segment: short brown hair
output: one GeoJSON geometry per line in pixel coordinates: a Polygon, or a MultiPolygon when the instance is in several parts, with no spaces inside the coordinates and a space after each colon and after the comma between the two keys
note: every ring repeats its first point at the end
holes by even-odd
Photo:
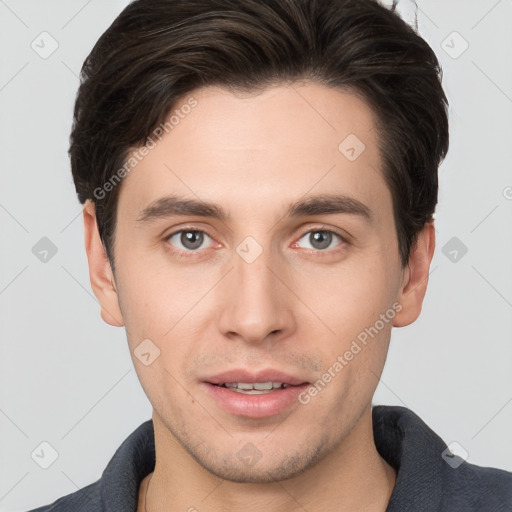
{"type": "Polygon", "coordinates": [[[441,85],[442,71],[434,52],[424,40],[394,12],[373,0],[136,0],[129,4],[100,38],[84,62],[75,106],[70,148],[71,169],[80,203],[90,199],[95,203],[99,234],[113,268],[117,203],[121,185],[103,188],[125,164],[129,151],[145,145],[151,132],[164,121],[178,100],[201,86],[218,85],[233,91],[254,92],[279,83],[306,80],[358,94],[367,102],[376,114],[384,177],[393,197],[394,216],[402,266],[406,266],[418,233],[432,217],[437,203],[439,165],[448,151],[448,102],[441,85]]]}

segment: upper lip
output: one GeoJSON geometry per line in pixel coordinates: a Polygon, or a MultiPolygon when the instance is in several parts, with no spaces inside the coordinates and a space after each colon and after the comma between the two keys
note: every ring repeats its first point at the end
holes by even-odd
{"type": "Polygon", "coordinates": [[[284,372],[273,369],[266,369],[255,372],[251,372],[246,369],[233,369],[202,379],[206,382],[213,384],[240,383],[253,383],[276,382],[292,385],[298,385],[306,383],[308,382],[303,379],[292,376],[284,372]]]}

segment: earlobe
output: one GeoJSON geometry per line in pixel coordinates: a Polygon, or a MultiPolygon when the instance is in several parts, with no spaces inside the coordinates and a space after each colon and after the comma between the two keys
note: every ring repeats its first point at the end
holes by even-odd
{"type": "Polygon", "coordinates": [[[113,273],[107,255],[100,238],[98,231],[94,204],[91,200],[87,200],[83,209],[84,233],[84,238],[89,267],[90,282],[94,293],[100,304],[101,310],[101,316],[104,321],[110,325],[120,327],[124,325],[122,314],[119,305],[119,301],[113,273]]]}
{"type": "Polygon", "coordinates": [[[393,326],[398,327],[402,327],[413,323],[420,315],[424,298],[426,293],[428,281],[430,265],[434,253],[435,245],[435,233],[434,222],[432,221],[427,223],[418,235],[416,242],[411,250],[408,267],[404,268],[402,286],[397,300],[401,304],[402,308],[396,315],[394,319],[393,326]]]}

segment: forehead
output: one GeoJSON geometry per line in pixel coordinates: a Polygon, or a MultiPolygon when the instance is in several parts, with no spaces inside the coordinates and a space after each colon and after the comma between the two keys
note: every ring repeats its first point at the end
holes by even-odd
{"type": "Polygon", "coordinates": [[[350,134],[357,136],[362,143],[372,146],[376,138],[374,113],[366,102],[358,95],[312,82],[293,85],[277,85],[269,87],[262,92],[243,93],[212,86],[199,89],[178,101],[174,111],[180,111],[193,96],[197,106],[180,120],[178,137],[193,140],[196,135],[203,144],[200,151],[213,151],[219,149],[234,151],[251,149],[255,152],[267,152],[274,149],[284,154],[288,148],[298,152],[302,146],[306,150],[327,147],[337,155],[340,141],[350,134]]]}
{"type": "Polygon", "coordinates": [[[309,192],[326,193],[337,192],[346,193],[362,201],[371,202],[387,191],[380,169],[381,165],[374,114],[364,100],[351,93],[313,83],[272,86],[259,93],[234,93],[220,87],[209,87],[198,89],[180,99],[167,118],[172,120],[160,138],[153,136],[154,146],[125,177],[120,202],[128,202],[131,208],[140,210],[163,193],[176,193],[211,201],[227,203],[249,209],[267,202],[272,203],[279,192],[288,203],[309,192]]]}

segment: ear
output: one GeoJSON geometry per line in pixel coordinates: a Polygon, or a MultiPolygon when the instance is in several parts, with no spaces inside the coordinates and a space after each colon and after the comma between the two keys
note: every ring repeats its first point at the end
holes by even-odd
{"type": "Polygon", "coordinates": [[[91,200],[87,200],[84,206],[83,211],[84,230],[85,246],[88,260],[90,280],[93,291],[100,304],[101,310],[101,317],[107,323],[113,326],[120,327],[124,325],[124,322],[119,304],[118,294],[114,282],[114,276],[106,252],[100,239],[95,212],[95,205],[91,200]]]}
{"type": "Polygon", "coordinates": [[[403,271],[403,278],[401,288],[397,300],[401,304],[402,308],[395,316],[393,326],[398,327],[402,327],[411,324],[419,317],[427,288],[430,265],[433,256],[435,245],[435,232],[434,221],[429,221],[418,235],[416,243],[411,250],[408,266],[403,271]]]}

